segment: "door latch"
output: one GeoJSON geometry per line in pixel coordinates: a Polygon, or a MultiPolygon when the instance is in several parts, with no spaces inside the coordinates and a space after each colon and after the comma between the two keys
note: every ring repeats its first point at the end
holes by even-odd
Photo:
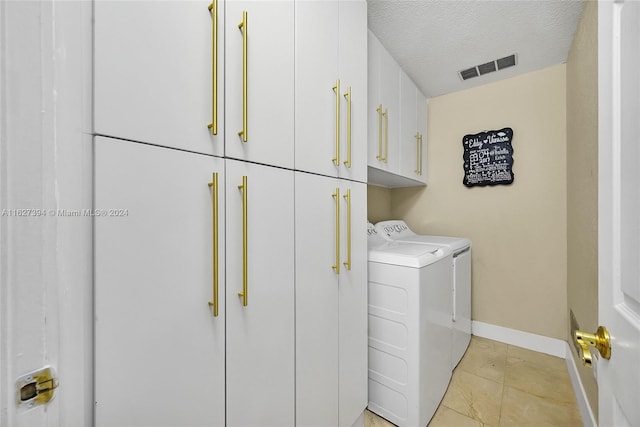
{"type": "Polygon", "coordinates": [[[599,326],[596,333],[592,334],[577,330],[574,333],[574,340],[579,346],[583,365],[590,367],[592,366],[592,358],[589,347],[595,347],[604,359],[610,359],[611,355],[611,345],[609,332],[607,330],[604,326],[599,326]]]}
{"type": "Polygon", "coordinates": [[[46,404],[53,399],[55,391],[59,384],[54,368],[50,366],[46,366],[38,370],[33,371],[21,376],[16,380],[17,398],[17,402],[18,406],[24,409],[30,409],[33,407],[46,404]]]}

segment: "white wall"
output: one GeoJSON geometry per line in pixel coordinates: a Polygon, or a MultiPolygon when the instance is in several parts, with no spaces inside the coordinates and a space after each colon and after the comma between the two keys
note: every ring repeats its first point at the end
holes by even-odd
{"type": "Polygon", "coordinates": [[[417,233],[471,237],[473,247],[472,318],[477,321],[559,339],[566,340],[567,311],[566,280],[567,248],[566,181],[566,110],[565,65],[562,64],[482,86],[430,99],[428,119],[428,187],[392,190],[391,202],[392,217],[404,219],[417,233]],[[512,185],[468,188],[463,185],[462,137],[466,135],[506,127],[513,128],[514,170],[515,179],[512,185]]]}

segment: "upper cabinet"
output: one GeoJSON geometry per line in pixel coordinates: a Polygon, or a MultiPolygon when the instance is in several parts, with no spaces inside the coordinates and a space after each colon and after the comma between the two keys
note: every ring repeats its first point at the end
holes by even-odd
{"type": "Polygon", "coordinates": [[[368,85],[369,89],[368,110],[368,183],[391,187],[397,187],[423,185],[426,183],[426,134],[426,101],[425,97],[374,35],[369,30],[368,41],[368,85]]]}
{"type": "Polygon", "coordinates": [[[367,52],[363,47],[367,43],[366,20],[366,4],[365,0],[315,1],[297,1],[295,15],[295,115],[296,131],[295,168],[298,170],[366,182],[366,161],[367,52]]]}
{"type": "Polygon", "coordinates": [[[398,149],[400,101],[400,76],[401,70],[399,66],[374,35],[369,31],[368,38],[368,48],[369,56],[368,60],[369,76],[368,85],[369,89],[368,114],[369,165],[385,171],[397,171],[399,163],[398,149]]]}
{"type": "Polygon", "coordinates": [[[97,134],[287,168],[294,168],[294,1],[232,1],[214,0],[203,2],[96,2],[95,9],[95,130],[97,134]]]}
{"type": "Polygon", "coordinates": [[[424,143],[425,145],[426,115],[426,99],[406,73],[402,70],[400,78],[400,98],[401,102],[400,119],[399,155],[400,159],[400,175],[406,177],[413,179],[422,183],[426,183],[425,157],[424,143]]]}
{"type": "Polygon", "coordinates": [[[94,127],[97,134],[220,156],[224,155],[224,79],[224,1],[164,2],[114,2],[98,1],[95,6],[94,127]]]}
{"type": "Polygon", "coordinates": [[[282,1],[227,1],[225,8],[225,130],[226,134],[225,157],[294,169],[294,0],[282,1]]]}

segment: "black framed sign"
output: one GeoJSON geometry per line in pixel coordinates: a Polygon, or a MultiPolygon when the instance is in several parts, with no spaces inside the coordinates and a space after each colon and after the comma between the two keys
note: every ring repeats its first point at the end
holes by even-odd
{"type": "Polygon", "coordinates": [[[464,175],[463,184],[468,187],[505,184],[513,184],[514,176],[512,169],[513,163],[513,149],[512,144],[513,132],[512,128],[504,128],[499,130],[489,131],[464,136],[462,141],[464,150],[463,158],[464,162],[464,175]]]}

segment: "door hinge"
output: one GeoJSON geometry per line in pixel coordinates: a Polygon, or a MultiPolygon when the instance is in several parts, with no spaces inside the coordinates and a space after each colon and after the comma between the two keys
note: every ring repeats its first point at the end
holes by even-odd
{"type": "Polygon", "coordinates": [[[55,391],[59,384],[54,368],[50,366],[46,366],[38,370],[33,371],[19,377],[16,381],[16,394],[18,406],[23,409],[30,409],[34,407],[46,404],[53,399],[55,391]]]}

